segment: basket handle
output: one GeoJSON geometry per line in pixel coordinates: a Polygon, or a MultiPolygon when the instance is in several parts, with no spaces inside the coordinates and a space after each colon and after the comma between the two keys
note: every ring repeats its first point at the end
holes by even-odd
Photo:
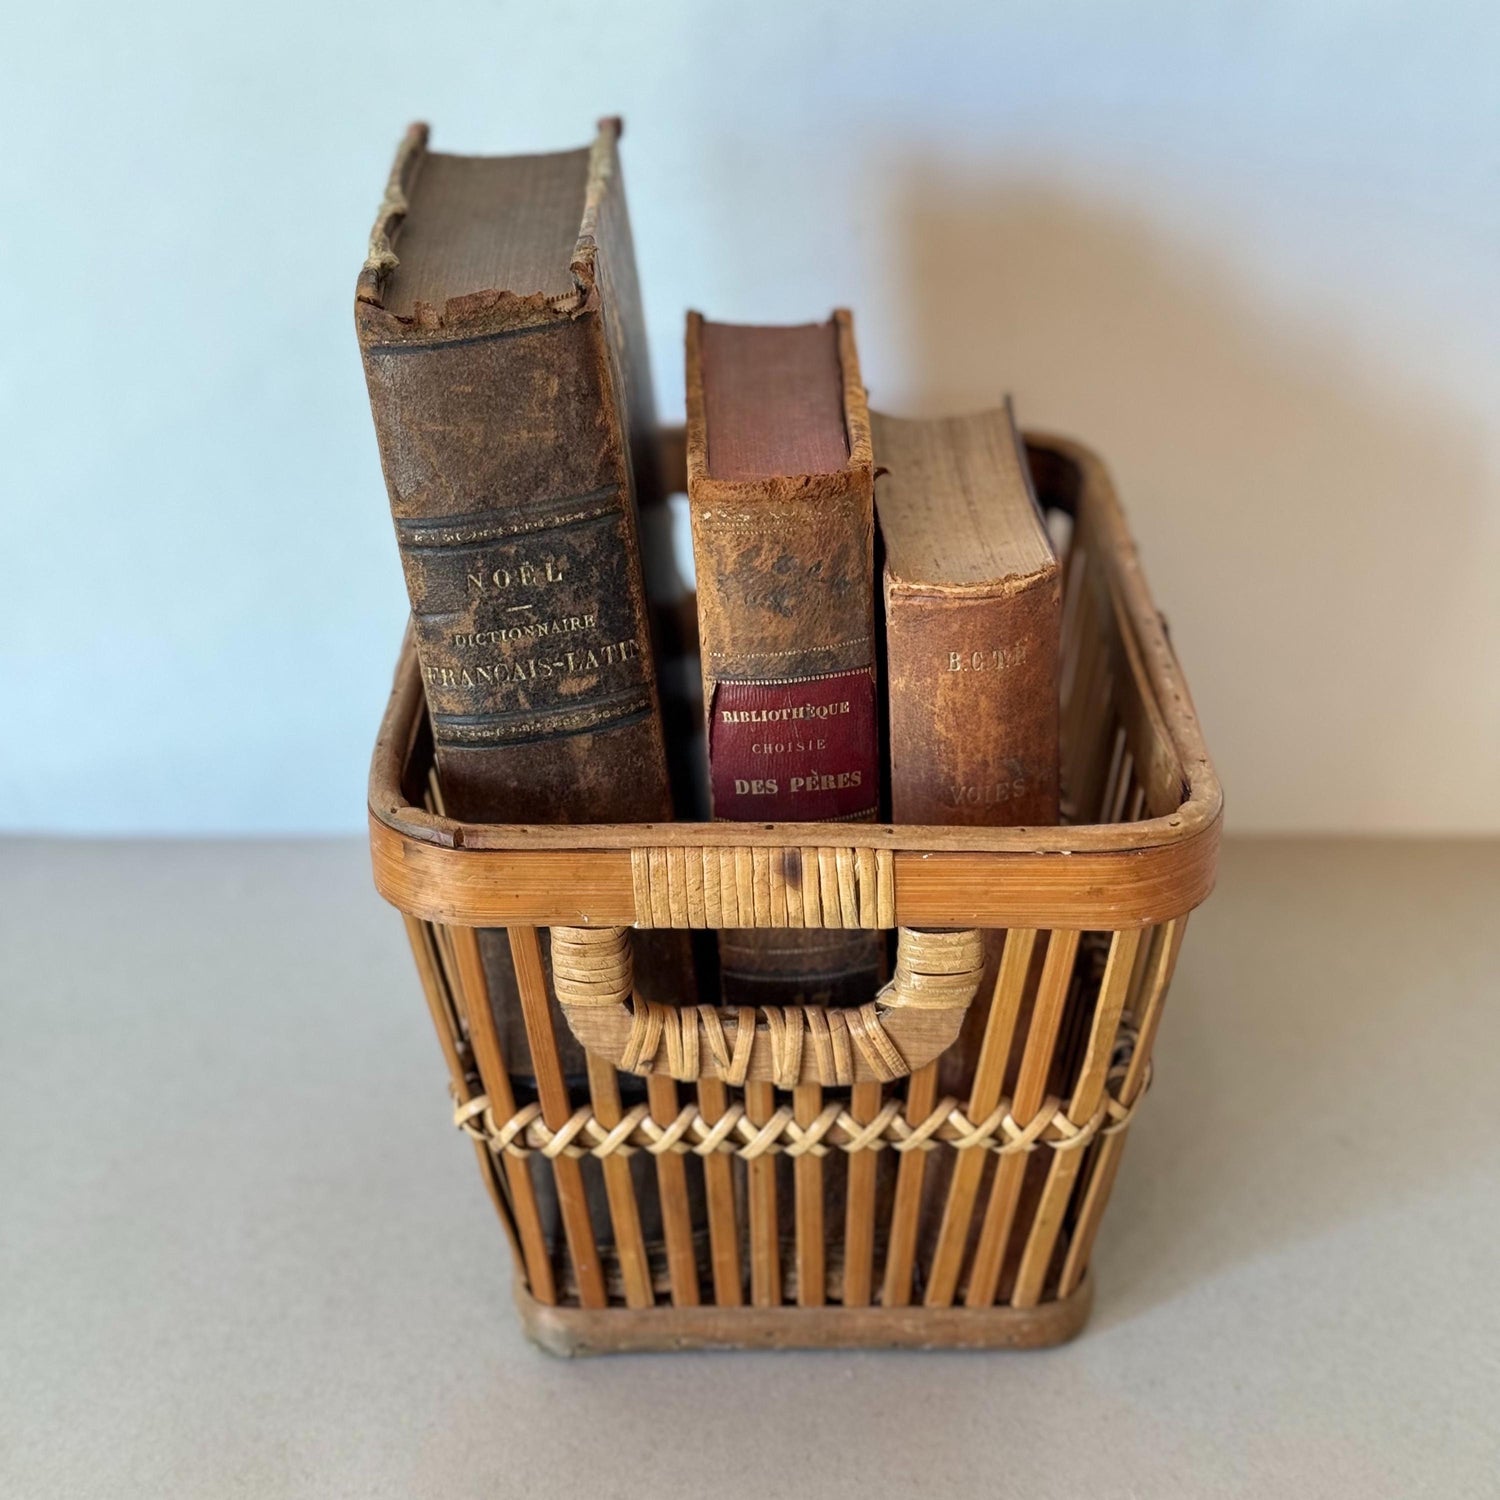
{"type": "Polygon", "coordinates": [[[618,1069],[641,1074],[664,1073],[683,1082],[716,1077],[732,1085],[764,1080],[786,1089],[803,1082],[837,1086],[902,1078],[936,1058],[956,1039],[984,970],[984,946],[979,932],[899,928],[895,976],[869,1003],[857,1008],[814,1006],[673,1006],[645,1000],[635,990],[630,928],[616,927],[551,927],[552,970],[557,997],[572,1033],[588,1052],[618,1069]]]}

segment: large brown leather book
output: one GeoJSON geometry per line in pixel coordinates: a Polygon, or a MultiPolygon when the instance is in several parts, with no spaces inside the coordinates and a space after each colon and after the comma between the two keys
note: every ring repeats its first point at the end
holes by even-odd
{"type": "Polygon", "coordinates": [[[969,416],[922,421],[872,414],[875,456],[882,469],[875,500],[884,555],[883,577],[892,818],[901,823],[994,826],[1056,824],[1059,806],[1059,717],[1058,688],[1061,585],[1059,565],[1033,492],[1025,452],[1008,405],[969,416]]]}
{"type": "MultiPolygon", "coordinates": [[[[671,819],[672,809],[642,577],[637,506],[657,495],[655,417],[633,248],[617,149],[620,122],[606,119],[590,147],[547,155],[484,157],[434,153],[424,124],[411,127],[397,155],[356,290],[356,323],[427,698],[444,812],[461,820],[529,823],[640,822],[671,819]]],[[[511,1071],[524,1075],[530,1067],[505,932],[479,934],[490,991],[511,1071]]],[[[639,968],[643,993],[676,1002],[693,1000],[686,941],[678,934],[653,934],[639,968]]],[[[584,1056],[562,1025],[558,1039],[566,1072],[581,1082],[584,1056]]]]}
{"type": "MultiPolygon", "coordinates": [[[[687,463],[712,805],[715,818],[755,821],[845,821],[874,819],[879,805],[873,578],[873,471],[868,414],[849,314],[840,310],[826,323],[785,327],[720,324],[690,313],[687,331],[687,463]]],[[[720,934],[725,999],[739,1004],[864,1002],[872,998],[882,964],[879,941],[866,932],[777,930],[720,934]]]]}
{"type": "Polygon", "coordinates": [[[533,822],[652,821],[672,815],[636,533],[638,491],[657,482],[650,470],[654,416],[634,260],[616,147],[620,124],[606,120],[589,148],[541,156],[477,157],[430,152],[426,126],[413,126],[398,153],[357,288],[356,321],[381,455],[409,594],[446,812],[463,820],[533,822]]]}

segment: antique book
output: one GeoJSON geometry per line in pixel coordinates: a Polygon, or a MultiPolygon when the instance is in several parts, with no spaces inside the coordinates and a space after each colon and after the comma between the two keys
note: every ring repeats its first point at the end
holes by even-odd
{"type": "Polygon", "coordinates": [[[873,413],[874,454],[881,468],[876,504],[882,546],[892,819],[902,823],[990,826],[1043,825],[1058,822],[1060,569],[1032,488],[1024,450],[1009,405],[964,417],[910,421],[873,413]]]}
{"type": "MultiPolygon", "coordinates": [[[[518,823],[641,822],[671,819],[672,809],[642,578],[637,505],[657,488],[655,418],[633,249],[617,152],[620,122],[605,119],[591,147],[547,155],[486,157],[433,153],[425,125],[412,126],[399,150],[357,284],[356,324],[426,691],[443,812],[463,820],[518,823]]],[[[480,934],[485,969],[511,1071],[531,1071],[504,931],[480,934]]],[[[663,933],[639,967],[643,990],[660,999],[693,1000],[686,941],[663,933]]],[[[564,1026],[559,1037],[564,1067],[576,1088],[585,1059],[564,1026]]]]}
{"type": "MultiPolygon", "coordinates": [[[[719,324],[690,313],[687,331],[687,462],[711,799],[715,818],[755,821],[845,821],[874,819],[879,805],[873,577],[873,474],[868,415],[849,314],[841,311],[826,323],[785,327],[719,324]]],[[[873,997],[882,964],[882,944],[868,931],[778,929],[720,934],[725,999],[737,1004],[862,1003],[873,997]]]]}
{"type": "Polygon", "coordinates": [[[637,490],[654,481],[653,407],[634,263],[616,150],[619,122],[605,121],[591,148],[540,156],[474,157],[431,152],[425,125],[411,128],[398,154],[357,289],[356,323],[413,618],[446,811],[459,819],[514,822],[643,821],[671,816],[637,536],[637,490]]]}

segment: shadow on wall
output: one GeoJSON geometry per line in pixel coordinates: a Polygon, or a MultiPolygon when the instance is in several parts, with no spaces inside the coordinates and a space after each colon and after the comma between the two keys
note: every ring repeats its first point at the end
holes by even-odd
{"type": "Polygon", "coordinates": [[[1455,725],[1473,731],[1487,562],[1479,545],[1488,483],[1481,421],[1438,405],[1403,369],[1399,351],[1371,356],[1345,327],[1283,306],[1259,305],[1225,258],[1166,237],[1131,212],[1030,185],[993,186],[923,161],[887,166],[899,302],[894,371],[867,370],[876,405],[918,414],[972,409],[1013,391],[1022,421],[1084,437],[1109,460],[1168,615],[1231,798],[1253,826],[1412,826],[1446,803],[1460,819],[1496,750],[1500,708],[1468,743],[1454,744],[1455,725]]]}

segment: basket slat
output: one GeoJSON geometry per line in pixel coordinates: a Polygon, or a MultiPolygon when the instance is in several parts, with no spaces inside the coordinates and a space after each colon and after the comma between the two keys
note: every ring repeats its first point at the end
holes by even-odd
{"type": "MultiPolygon", "coordinates": [[[[762,1308],[779,1306],[782,1298],[776,1171],[776,1158],[767,1154],[747,1163],[752,1305],[762,1308]]],[[[744,1089],[746,1115],[752,1125],[762,1127],[770,1123],[777,1109],[774,1086],[763,1082],[749,1082],[744,1089]]]]}
{"type": "MultiPolygon", "coordinates": [[[[448,935],[456,958],[460,1001],[467,1035],[473,1049],[478,1074],[490,1105],[507,1118],[516,1112],[515,1098],[494,1021],[476,936],[470,928],[455,928],[448,935]]],[[[514,1217],[527,1278],[533,1295],[545,1305],[557,1302],[557,1290],[534,1185],[524,1162],[506,1156],[505,1167],[508,1206],[514,1217]]]]}
{"type": "MultiPolygon", "coordinates": [[[[1133,1108],[1148,1083],[1151,1052],[1162,1009],[1185,932],[1186,920],[1181,918],[1168,923],[1154,934],[1154,953],[1136,1021],[1138,1040],[1119,1096],[1126,1108],[1133,1108]]],[[[1058,1295],[1068,1297],[1082,1282],[1092,1251],[1095,1236],[1117,1172],[1126,1139],[1123,1129],[1101,1142],[1078,1221],[1061,1274],[1058,1295]]]]}
{"type": "MultiPolygon", "coordinates": [[[[920,1227],[922,1191],[927,1159],[925,1153],[913,1152],[903,1157],[899,1165],[887,1239],[887,1259],[882,1290],[882,1304],[887,1307],[904,1307],[910,1304],[917,1242],[920,1227]]],[[[934,1062],[912,1074],[908,1090],[905,1118],[908,1127],[916,1127],[931,1113],[937,1101],[938,1064],[934,1062]]]]}
{"type": "MultiPolygon", "coordinates": [[[[715,1303],[725,1307],[739,1307],[744,1300],[739,1247],[739,1221],[732,1164],[726,1156],[717,1153],[704,1159],[705,1189],[715,1303]]],[[[709,1125],[717,1124],[729,1109],[729,1091],[719,1079],[700,1078],[697,1088],[700,1113],[709,1125]]]]}
{"type": "MultiPolygon", "coordinates": [[[[601,1161],[625,1305],[634,1308],[653,1306],[655,1301],[648,1255],[628,1159],[614,1153],[601,1161]]],[[[591,1054],[587,1059],[590,1094],[594,1112],[601,1124],[610,1130],[619,1125],[623,1116],[618,1080],[615,1069],[591,1054]]]]}
{"type": "MultiPolygon", "coordinates": [[[[845,1307],[869,1306],[873,1292],[877,1155],[866,1149],[851,1156],[848,1167],[842,1302],[845,1307]]],[[[865,1082],[852,1085],[849,1115],[858,1123],[870,1123],[876,1120],[884,1101],[882,1084],[865,1082]]]]}
{"type": "MultiPolygon", "coordinates": [[[[1093,1115],[1103,1096],[1141,935],[1136,929],[1115,933],[1094,1014],[1085,1057],[1066,1114],[1072,1124],[1081,1128],[1093,1115]]],[[[1081,1149],[1054,1153],[1019,1267],[1010,1305],[1031,1308],[1039,1304],[1067,1204],[1084,1159],[1081,1149]]]]}
{"type": "MultiPolygon", "coordinates": [[[[1000,1101],[1006,1066],[1030,976],[1037,935],[1034,929],[1013,929],[1007,935],[985,1035],[975,1070],[970,1105],[971,1118],[988,1114],[1000,1101]]],[[[926,1296],[927,1307],[947,1307],[952,1301],[960,1279],[974,1208],[987,1158],[973,1148],[959,1151],[943,1213],[926,1296]]]]}

